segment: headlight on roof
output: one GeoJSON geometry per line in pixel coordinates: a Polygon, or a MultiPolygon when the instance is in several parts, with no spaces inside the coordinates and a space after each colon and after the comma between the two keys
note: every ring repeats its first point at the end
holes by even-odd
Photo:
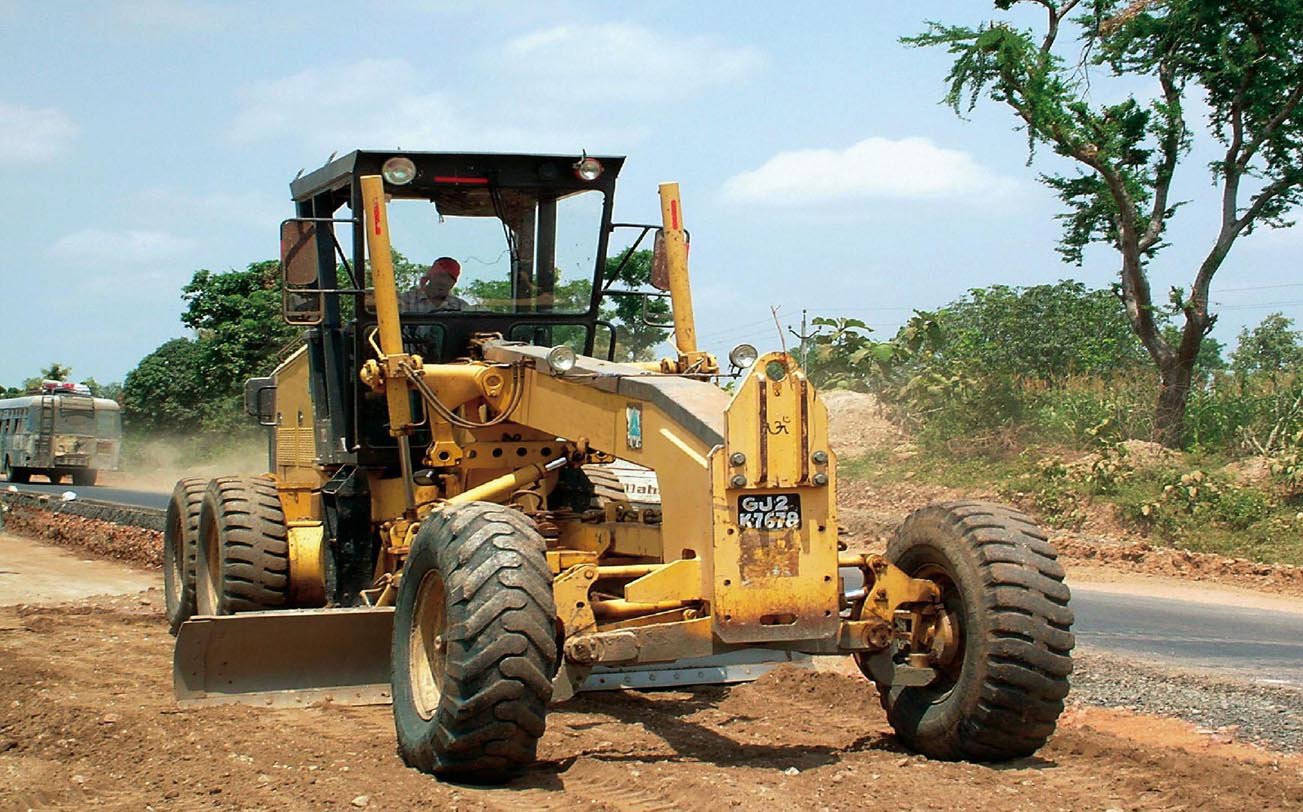
{"type": "Polygon", "coordinates": [[[385,161],[382,167],[382,177],[392,185],[405,185],[413,181],[417,172],[414,164],[408,157],[396,156],[385,161]]]}
{"type": "Polygon", "coordinates": [[[585,155],[573,165],[576,176],[582,180],[590,182],[596,180],[602,173],[604,168],[599,160],[585,155]]]}

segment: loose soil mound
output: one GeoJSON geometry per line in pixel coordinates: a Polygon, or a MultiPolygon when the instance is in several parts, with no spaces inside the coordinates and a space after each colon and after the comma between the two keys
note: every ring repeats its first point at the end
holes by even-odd
{"type": "Polygon", "coordinates": [[[893,447],[906,439],[904,434],[881,414],[880,405],[874,395],[842,390],[835,390],[820,394],[829,414],[830,445],[841,458],[849,458],[861,455],[876,448],[893,447]]]}
{"type": "Polygon", "coordinates": [[[75,549],[101,557],[153,568],[161,568],[163,534],[157,531],[41,509],[15,505],[4,513],[4,528],[7,532],[32,538],[44,539],[54,544],[75,549]]]}

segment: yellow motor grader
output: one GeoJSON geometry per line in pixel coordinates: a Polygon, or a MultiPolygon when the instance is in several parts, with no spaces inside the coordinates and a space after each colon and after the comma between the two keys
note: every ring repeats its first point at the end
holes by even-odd
{"type": "Polygon", "coordinates": [[[266,476],[181,480],[174,491],[165,537],[167,604],[176,642],[173,682],[181,702],[391,701],[400,753],[409,766],[456,779],[502,782],[534,759],[549,705],[588,686],[689,684],[763,651],[775,659],[849,654],[876,688],[900,739],[931,758],[993,761],[1030,755],[1051,735],[1068,689],[1073,617],[1056,552],[1027,516],[994,504],[958,502],[923,507],[904,520],[882,555],[845,552],[838,545],[836,460],[821,399],[791,354],[737,347],[726,372],[696,342],[688,274],[688,242],[677,184],[660,186],[660,224],[614,224],[611,209],[622,157],[356,151],[291,182],[297,215],[281,228],[284,318],[305,328],[305,341],[268,376],[248,382],[245,405],[269,430],[269,471],[266,476]],[[674,356],[658,362],[615,362],[625,344],[599,307],[606,296],[666,295],[671,299],[674,356]],[[620,265],[650,235],[654,291],[616,289],[620,265]],[[398,290],[395,245],[451,277],[398,290]],[[632,476],[660,491],[656,501],[628,486],[632,476]],[[610,251],[616,233],[628,235],[628,251],[610,251]]]}

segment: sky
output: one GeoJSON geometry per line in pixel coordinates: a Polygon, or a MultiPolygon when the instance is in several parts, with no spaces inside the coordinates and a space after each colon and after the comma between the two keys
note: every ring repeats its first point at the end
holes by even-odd
{"type": "MultiPolygon", "coordinates": [[[[1091,249],[1082,268],[1065,265],[1056,252],[1058,203],[1035,177],[1065,166],[1043,149],[1029,167],[1026,141],[1005,111],[987,103],[962,120],[940,103],[949,59],[942,51],[907,48],[898,38],[921,31],[927,19],[973,24],[1000,13],[974,2],[883,3],[671,2],[648,4],[423,0],[270,4],[229,0],[0,0],[0,176],[9,192],[0,196],[5,249],[0,255],[0,384],[16,385],[53,360],[71,366],[76,380],[118,381],[161,342],[183,335],[181,288],[197,269],[226,270],[277,256],[279,221],[293,214],[287,185],[295,174],[355,148],[627,154],[615,205],[617,221],[658,221],[657,183],[678,180],[693,244],[691,259],[698,332],[707,348],[722,353],[741,340],[772,350],[781,344],[771,307],[784,327],[799,327],[800,315],[860,317],[885,339],[916,309],[936,308],[979,286],[1040,284],[1073,277],[1100,288],[1116,280],[1117,258],[1106,249],[1091,249]]],[[[1221,314],[1214,336],[1227,343],[1274,310],[1303,322],[1302,228],[1259,231],[1237,244],[1213,284],[1212,298],[1221,314]]],[[[1183,206],[1151,275],[1156,290],[1188,284],[1217,224],[1216,194],[1205,168],[1217,145],[1201,135],[1173,187],[1183,206]]],[[[1150,87],[1101,79],[1091,85],[1097,99],[1150,87]]]]}

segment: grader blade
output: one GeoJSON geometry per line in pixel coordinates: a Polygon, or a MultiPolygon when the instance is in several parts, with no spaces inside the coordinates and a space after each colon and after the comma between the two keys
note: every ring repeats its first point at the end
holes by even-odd
{"type": "Polygon", "coordinates": [[[198,616],[184,623],[177,634],[173,663],[174,693],[182,706],[241,703],[278,707],[297,707],[324,700],[347,705],[386,704],[390,702],[389,658],[393,608],[361,608],[355,609],[265,611],[222,616],[198,616]]]}

